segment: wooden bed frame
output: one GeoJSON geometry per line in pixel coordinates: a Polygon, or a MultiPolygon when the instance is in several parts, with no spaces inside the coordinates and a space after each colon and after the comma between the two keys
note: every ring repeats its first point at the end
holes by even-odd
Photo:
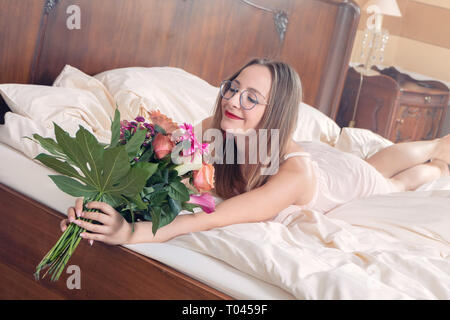
{"type": "MultiPolygon", "coordinates": [[[[62,70],[65,64],[69,64],[91,75],[110,69],[133,66],[169,66],[182,68],[217,86],[221,80],[252,57],[261,56],[287,61],[297,70],[302,80],[304,100],[335,120],[359,18],[359,8],[353,1],[337,0],[168,0],[164,1],[154,0],[26,0],[18,2],[13,0],[0,0],[0,12],[11,12],[2,16],[0,28],[5,31],[0,39],[0,83],[22,83],[50,85],[62,70]],[[69,29],[66,24],[73,11],[66,12],[71,4],[80,7],[81,29],[69,29]],[[286,11],[288,19],[287,28],[283,35],[283,24],[275,25],[275,12],[286,11]]],[[[63,275],[58,283],[52,283],[47,280],[33,281],[34,267],[60,236],[59,223],[63,215],[11,189],[0,182],[0,283],[0,299],[228,299],[232,298],[163,264],[119,246],[114,247],[98,243],[92,248],[82,241],[69,263],[83,266],[82,290],[68,290],[63,275]]],[[[4,113],[9,110],[4,101],[0,99],[0,116],[3,123],[4,113]]]]}

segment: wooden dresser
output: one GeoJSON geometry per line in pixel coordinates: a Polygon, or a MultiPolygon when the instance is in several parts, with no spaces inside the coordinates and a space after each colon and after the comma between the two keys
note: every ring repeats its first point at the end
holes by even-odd
{"type": "Polygon", "coordinates": [[[368,129],[390,140],[395,143],[419,140],[428,140],[436,138],[443,123],[450,95],[449,90],[445,84],[437,81],[419,81],[406,74],[400,72],[393,67],[380,70],[375,67],[371,70],[375,74],[365,76],[350,67],[347,76],[336,121],[340,127],[348,127],[353,117],[355,105],[359,94],[355,115],[355,127],[368,129]]]}

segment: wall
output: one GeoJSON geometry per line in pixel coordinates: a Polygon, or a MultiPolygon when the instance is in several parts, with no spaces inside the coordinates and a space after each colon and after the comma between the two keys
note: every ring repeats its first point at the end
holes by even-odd
{"type": "MultiPolygon", "coordinates": [[[[395,66],[413,73],[425,76],[425,78],[434,79],[444,82],[450,89],[450,36],[450,0],[397,0],[402,17],[385,16],[383,20],[383,27],[389,31],[390,38],[385,51],[383,66],[395,66]]],[[[360,63],[361,44],[367,19],[369,15],[362,9],[369,0],[354,0],[361,8],[361,17],[351,58],[351,63],[360,63]]],[[[449,107],[440,136],[450,133],[450,109],[449,107]]]]}

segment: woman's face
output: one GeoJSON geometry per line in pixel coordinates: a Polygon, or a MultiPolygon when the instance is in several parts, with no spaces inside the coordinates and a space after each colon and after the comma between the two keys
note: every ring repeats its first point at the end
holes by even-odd
{"type": "Polygon", "coordinates": [[[272,82],[270,70],[266,67],[261,65],[251,65],[242,70],[235,80],[239,90],[228,100],[222,98],[221,105],[222,115],[221,126],[222,130],[226,130],[235,131],[237,128],[243,130],[244,132],[250,129],[255,129],[262,118],[267,104],[269,100],[269,94],[272,82]],[[246,89],[255,94],[258,102],[252,109],[248,110],[243,109],[240,104],[240,94],[246,89]]]}

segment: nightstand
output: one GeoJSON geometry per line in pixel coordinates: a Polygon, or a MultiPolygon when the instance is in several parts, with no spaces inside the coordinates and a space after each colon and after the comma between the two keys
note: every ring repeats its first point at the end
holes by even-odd
{"type": "Polygon", "coordinates": [[[373,75],[364,75],[350,66],[344,87],[336,122],[340,127],[348,127],[353,118],[355,127],[368,129],[396,143],[401,142],[421,140],[428,140],[436,138],[442,125],[445,115],[450,95],[448,87],[443,83],[436,81],[421,81],[414,79],[408,75],[400,72],[393,67],[380,70],[375,67],[370,70],[373,75]]]}

